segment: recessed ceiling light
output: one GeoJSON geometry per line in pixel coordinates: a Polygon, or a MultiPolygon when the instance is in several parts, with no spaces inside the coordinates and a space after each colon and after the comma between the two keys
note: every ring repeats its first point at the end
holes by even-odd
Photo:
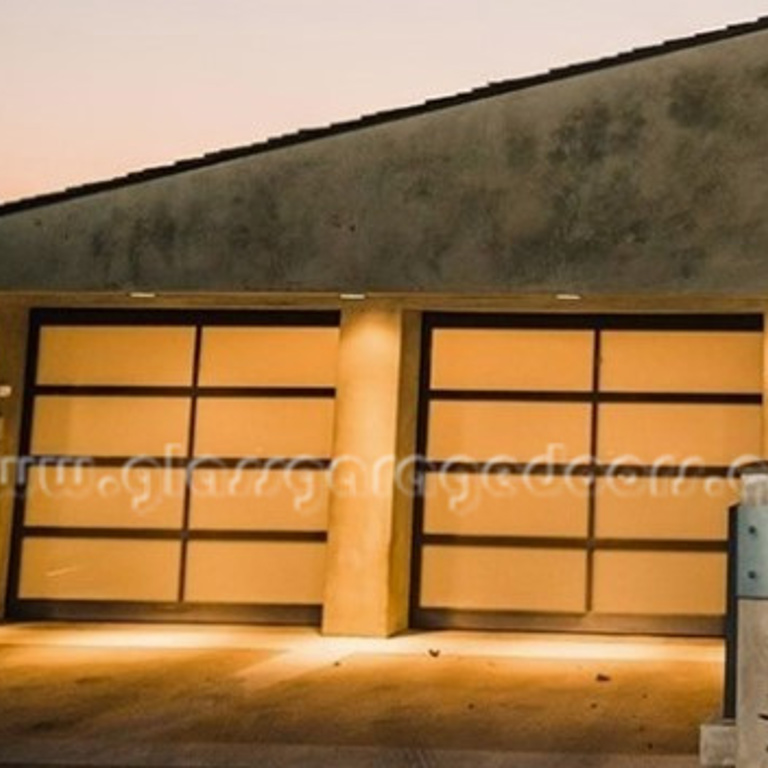
{"type": "Polygon", "coordinates": [[[556,295],[556,299],[560,301],[579,301],[583,298],[580,294],[570,293],[560,293],[556,295]]]}
{"type": "Polygon", "coordinates": [[[153,292],[134,291],[129,293],[129,297],[135,299],[152,299],[157,298],[157,294],[153,292]]]}
{"type": "Polygon", "coordinates": [[[366,294],[362,293],[341,293],[339,298],[343,301],[361,301],[366,299],[366,294]]]}

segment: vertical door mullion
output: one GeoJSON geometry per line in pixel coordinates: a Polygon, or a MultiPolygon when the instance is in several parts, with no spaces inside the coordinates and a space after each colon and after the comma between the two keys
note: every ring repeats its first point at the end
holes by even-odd
{"type": "Polygon", "coordinates": [[[425,317],[423,321],[419,367],[419,384],[416,447],[417,463],[414,479],[414,515],[410,583],[410,625],[414,625],[416,612],[421,609],[421,590],[424,528],[425,514],[425,497],[427,477],[427,450],[430,409],[430,397],[432,366],[433,324],[430,317],[425,317]]]}
{"type": "Polygon", "coordinates": [[[594,329],[592,397],[592,406],[590,430],[590,471],[588,497],[588,518],[585,589],[585,607],[586,613],[591,613],[593,609],[594,597],[594,571],[597,501],[597,474],[596,470],[598,463],[598,430],[601,354],[601,330],[599,326],[594,329]]]}
{"type": "MultiPolygon", "coordinates": [[[[25,522],[27,489],[30,467],[20,465],[13,468],[15,475],[13,479],[14,496],[12,512],[12,527],[7,590],[6,594],[9,606],[12,612],[17,601],[21,600],[20,591],[22,555],[25,539],[23,530],[25,522]]],[[[40,339],[42,324],[35,313],[30,313],[24,380],[24,389],[22,397],[21,431],[18,449],[22,461],[32,454],[32,433],[34,418],[38,361],[40,349],[40,339]]]]}
{"type": "Polygon", "coordinates": [[[195,452],[195,445],[198,395],[200,372],[202,337],[202,324],[198,323],[195,327],[195,337],[192,376],[192,389],[190,397],[190,411],[186,458],[187,464],[185,469],[184,486],[183,514],[182,525],[180,533],[181,545],[178,590],[178,603],[184,603],[186,596],[186,583],[191,503],[192,484],[193,480],[192,469],[195,452]]]}

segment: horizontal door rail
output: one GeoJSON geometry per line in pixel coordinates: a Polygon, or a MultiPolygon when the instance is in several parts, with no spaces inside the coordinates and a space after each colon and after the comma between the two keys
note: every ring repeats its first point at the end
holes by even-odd
{"type": "Polygon", "coordinates": [[[727,552],[727,540],[647,539],[624,539],[608,538],[525,536],[424,533],[422,539],[422,544],[437,546],[519,548],[551,549],[606,550],[651,552],[727,552]]]}
{"type": "Polygon", "coordinates": [[[693,393],[671,392],[614,392],[525,390],[483,390],[431,389],[427,394],[429,401],[480,402],[529,402],[596,403],[661,404],[740,405],[760,405],[764,402],[762,394],[751,393],[693,393]]]}
{"type": "Polygon", "coordinates": [[[654,330],[675,331],[753,331],[758,332],[763,330],[763,318],[761,314],[752,313],[734,314],[699,314],[689,313],[639,314],[624,313],[612,314],[552,313],[497,313],[469,312],[446,313],[438,312],[425,314],[425,325],[427,329],[445,328],[532,329],[617,330],[634,331],[654,330]]]}
{"type": "Polygon", "coordinates": [[[322,399],[335,398],[336,390],[332,387],[304,387],[280,386],[260,387],[246,386],[240,387],[174,386],[132,385],[35,385],[34,396],[99,397],[157,397],[178,398],[196,396],[200,398],[290,398],[322,399]]]}
{"type": "Polygon", "coordinates": [[[196,529],[170,529],[99,527],[24,526],[23,533],[25,537],[72,539],[154,540],[242,541],[267,542],[325,542],[328,534],[324,531],[289,530],[196,529]]]}
{"type": "Polygon", "coordinates": [[[422,471],[430,473],[477,474],[495,474],[519,476],[531,475],[536,476],[595,476],[600,478],[611,477],[721,477],[725,478],[737,476],[737,468],[720,465],[627,465],[595,464],[587,461],[570,464],[557,463],[553,464],[493,461],[489,459],[485,461],[457,461],[449,460],[439,461],[431,460],[424,462],[421,467],[422,471]]]}
{"type": "Polygon", "coordinates": [[[253,310],[231,309],[128,309],[82,308],[77,309],[59,308],[43,308],[33,310],[30,317],[33,324],[56,326],[122,326],[126,325],[147,326],[242,326],[264,327],[277,326],[302,327],[334,327],[340,324],[340,310],[271,310],[267,309],[253,310]]]}

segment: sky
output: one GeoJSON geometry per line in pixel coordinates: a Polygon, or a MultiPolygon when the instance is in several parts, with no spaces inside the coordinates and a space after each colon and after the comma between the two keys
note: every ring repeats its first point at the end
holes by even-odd
{"type": "Polygon", "coordinates": [[[8,201],[256,141],[295,130],[317,126],[559,66],[768,15],[768,0],[335,0],[0,0],[0,201],[8,201]]]}

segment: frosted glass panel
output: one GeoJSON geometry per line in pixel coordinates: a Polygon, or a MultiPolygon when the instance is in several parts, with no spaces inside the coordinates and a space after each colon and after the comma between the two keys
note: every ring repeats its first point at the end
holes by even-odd
{"type": "Polygon", "coordinates": [[[200,383],[205,386],[321,386],[330,387],[335,386],[339,328],[285,327],[230,328],[204,328],[203,337],[200,383]]]}
{"type": "Polygon", "coordinates": [[[432,387],[450,389],[517,390],[565,390],[588,391],[592,388],[594,332],[590,331],[525,330],[493,329],[436,329],[433,334],[432,373],[432,387]]]}
{"type": "Polygon", "coordinates": [[[113,600],[140,601],[171,601],[176,600],[181,546],[178,542],[83,539],[26,538],[24,545],[21,567],[20,597],[30,599],[113,600]]]}
{"type": "Polygon", "coordinates": [[[486,610],[580,612],[584,610],[586,563],[586,554],[580,551],[456,546],[445,547],[428,545],[423,549],[421,607],[486,610]]]}
{"type": "Polygon", "coordinates": [[[140,385],[189,386],[192,381],[193,354],[195,335],[195,328],[135,327],[86,327],[48,326],[41,329],[37,376],[37,384],[78,385],[140,385]]]}
{"type": "Polygon", "coordinates": [[[191,542],[189,547],[186,596],[189,602],[286,604],[316,605],[322,603],[325,563],[325,543],[271,542],[191,542]]]}
{"type": "Polygon", "coordinates": [[[302,399],[280,398],[244,399],[202,398],[198,404],[196,439],[196,454],[228,457],[292,457],[296,456],[329,457],[331,452],[334,402],[330,399],[302,399]]]}
{"type": "Polygon", "coordinates": [[[475,460],[485,460],[498,456],[508,456],[517,461],[527,461],[536,458],[543,463],[550,457],[557,463],[588,456],[590,445],[590,427],[591,405],[585,404],[499,402],[459,402],[437,401],[430,404],[428,454],[431,459],[445,459],[465,455],[475,460]]]}
{"type": "Polygon", "coordinates": [[[588,480],[582,476],[572,478],[535,476],[524,478],[518,476],[490,475],[485,476],[454,473],[428,474],[426,483],[424,524],[426,532],[456,535],[545,536],[584,537],[587,533],[588,501],[588,480]]]}
{"type": "Polygon", "coordinates": [[[184,470],[140,467],[135,469],[88,467],[84,468],[39,466],[31,468],[26,489],[25,523],[32,526],[118,528],[179,528],[182,524],[184,492],[184,470]]]}
{"type": "Polygon", "coordinates": [[[646,331],[618,332],[605,331],[602,336],[601,349],[601,388],[606,391],[709,393],[758,393],[762,392],[763,338],[761,333],[713,332],[668,332],[646,331]]]}
{"type": "Polygon", "coordinates": [[[190,400],[181,398],[126,397],[94,397],[42,396],[36,398],[32,438],[32,451],[36,454],[79,456],[180,456],[186,453],[190,400]]]}
{"type": "Polygon", "coordinates": [[[595,579],[594,610],[599,613],[677,615],[721,615],[725,612],[726,554],[692,553],[598,551],[595,555],[595,579]]]}

